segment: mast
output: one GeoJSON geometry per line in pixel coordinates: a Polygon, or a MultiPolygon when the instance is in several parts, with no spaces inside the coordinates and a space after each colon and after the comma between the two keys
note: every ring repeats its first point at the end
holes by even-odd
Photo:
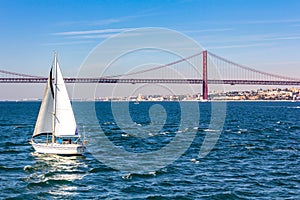
{"type": "Polygon", "coordinates": [[[53,114],[52,119],[53,117],[52,126],[53,124],[52,130],[53,134],[52,141],[54,144],[56,136],[57,137],[66,137],[78,135],[77,131],[76,130],[76,123],[74,114],[72,108],[67,89],[65,84],[64,79],[59,66],[58,59],[58,55],[55,51],[54,63],[53,63],[55,70],[54,74],[55,78],[53,86],[54,86],[53,91],[54,95],[53,99],[52,112],[53,114]]]}
{"type": "Polygon", "coordinates": [[[58,74],[57,69],[57,53],[55,50],[54,55],[54,62],[55,78],[55,82],[54,84],[55,88],[54,95],[53,112],[53,124],[52,131],[53,129],[52,134],[52,145],[55,141],[55,135],[56,119],[56,115],[57,99],[57,72],[58,74]]]}

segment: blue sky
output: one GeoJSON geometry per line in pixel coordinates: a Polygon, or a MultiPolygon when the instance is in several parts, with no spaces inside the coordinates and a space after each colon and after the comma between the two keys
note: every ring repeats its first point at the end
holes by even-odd
{"type": "Polygon", "coordinates": [[[0,0],[0,69],[32,74],[43,75],[47,74],[53,58],[53,50],[58,50],[60,57],[60,62],[66,75],[76,75],[77,70],[88,54],[97,44],[115,34],[132,28],[151,27],[161,27],[176,30],[192,38],[209,51],[239,63],[254,67],[260,70],[296,77],[300,77],[300,59],[298,55],[300,44],[300,1],[296,0],[242,0],[213,0],[151,1],[121,1],[113,0],[85,1],[81,0],[75,1],[52,1],[16,0],[12,1],[0,0]]]}

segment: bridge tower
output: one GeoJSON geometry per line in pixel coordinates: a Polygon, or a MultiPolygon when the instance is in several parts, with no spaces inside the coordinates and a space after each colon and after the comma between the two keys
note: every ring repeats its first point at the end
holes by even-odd
{"type": "Polygon", "coordinates": [[[208,82],[207,78],[208,80],[207,76],[208,78],[207,71],[207,50],[206,50],[202,52],[203,58],[203,71],[202,69],[203,75],[202,86],[202,90],[203,100],[208,100],[208,82]]]}

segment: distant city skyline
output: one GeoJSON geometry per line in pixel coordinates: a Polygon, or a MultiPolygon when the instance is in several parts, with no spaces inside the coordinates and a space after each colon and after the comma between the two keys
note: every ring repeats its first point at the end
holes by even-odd
{"type": "MultiPolygon", "coordinates": [[[[299,12],[300,2],[296,0],[252,1],[231,0],[225,1],[195,1],[191,0],[171,1],[77,1],[31,1],[0,1],[0,24],[2,28],[0,34],[0,69],[36,75],[47,76],[53,57],[53,50],[59,51],[59,61],[65,76],[76,76],[82,64],[88,55],[98,44],[111,37],[124,31],[146,27],[160,27],[174,30],[186,35],[194,40],[205,49],[236,62],[261,70],[293,77],[300,77],[300,59],[298,55],[300,44],[300,16],[299,12]]],[[[30,84],[0,84],[1,99],[42,98],[44,85],[40,84],[34,85],[30,84]]],[[[250,86],[255,89],[261,86],[250,86]]],[[[69,91],[73,90],[70,85],[69,91]]]]}
{"type": "MultiPolygon", "coordinates": [[[[209,96],[209,101],[300,101],[300,88],[291,87],[293,88],[275,88],[251,90],[242,90],[230,91],[219,93],[215,91],[212,91],[209,96]]],[[[70,101],[116,101],[116,102],[120,101],[133,102],[137,105],[139,102],[150,101],[205,101],[200,93],[194,94],[175,94],[177,95],[171,94],[168,95],[164,94],[154,94],[156,93],[146,95],[139,93],[128,96],[115,96],[117,95],[112,96],[98,97],[96,96],[92,98],[75,98],[70,101]]],[[[27,98],[23,99],[19,99],[14,101],[40,101],[43,99],[35,98],[27,98]]],[[[7,101],[2,99],[1,101],[7,101]]]]}

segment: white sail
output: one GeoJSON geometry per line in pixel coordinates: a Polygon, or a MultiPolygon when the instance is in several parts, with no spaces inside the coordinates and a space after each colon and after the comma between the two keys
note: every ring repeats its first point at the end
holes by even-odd
{"type": "Polygon", "coordinates": [[[63,136],[72,136],[77,135],[76,127],[76,123],[73,111],[71,105],[70,101],[64,81],[60,68],[56,59],[55,60],[56,69],[55,73],[56,79],[54,87],[54,92],[56,96],[54,99],[55,101],[54,109],[55,107],[54,130],[54,134],[56,137],[63,136]]]}
{"type": "Polygon", "coordinates": [[[53,107],[53,92],[51,89],[51,83],[52,75],[51,77],[52,71],[53,70],[51,70],[45,90],[39,113],[38,116],[34,131],[33,136],[34,137],[39,135],[48,133],[51,134],[53,130],[52,131],[52,127],[53,107]]]}
{"type": "Polygon", "coordinates": [[[54,62],[51,69],[44,95],[41,105],[33,136],[30,142],[37,153],[43,153],[50,154],[67,155],[82,155],[86,148],[86,140],[82,143],[76,129],[76,124],[74,115],[68,95],[62,74],[57,61],[57,53],[55,52],[54,62]],[[35,137],[45,134],[52,134],[52,143],[49,142],[48,135],[45,143],[40,140],[35,140],[35,137]],[[77,138],[70,138],[74,136],[77,138]],[[61,138],[54,138],[59,137],[61,138]]]}

